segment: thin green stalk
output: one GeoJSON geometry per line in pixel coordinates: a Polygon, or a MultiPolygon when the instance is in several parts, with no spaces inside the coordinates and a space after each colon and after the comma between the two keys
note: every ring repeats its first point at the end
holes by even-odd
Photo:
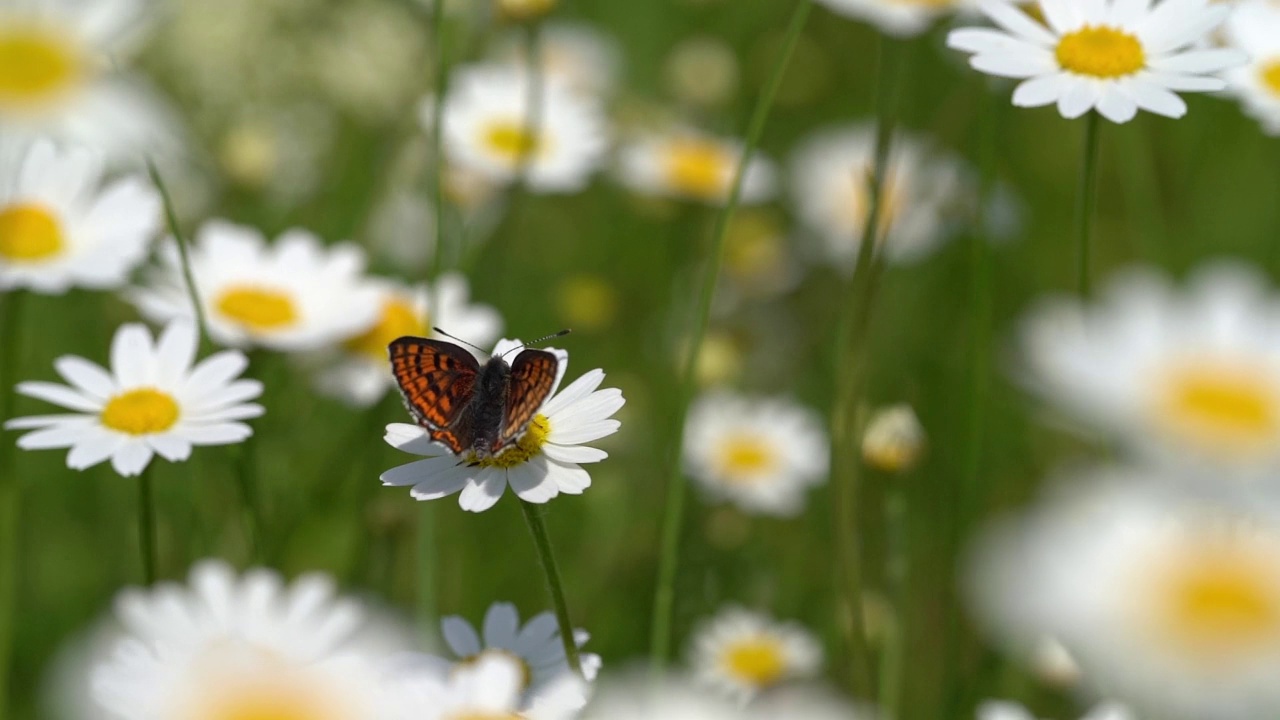
{"type": "Polygon", "coordinates": [[[433,208],[435,215],[434,243],[429,278],[433,282],[443,270],[445,229],[448,219],[444,188],[445,182],[445,164],[443,156],[443,132],[444,112],[448,81],[448,72],[444,10],[445,0],[433,0],[431,18],[435,48],[435,66],[434,82],[435,102],[432,112],[431,144],[432,152],[432,176],[431,185],[433,208]]]}
{"type": "Polygon", "coordinates": [[[151,462],[139,476],[139,505],[138,510],[139,532],[139,548],[144,581],[147,586],[153,585],[157,578],[155,511],[152,483],[152,469],[155,462],[151,462]]]}
{"type": "Polygon", "coordinates": [[[1101,116],[1095,111],[1091,111],[1086,118],[1082,163],[1077,202],[1076,224],[1078,245],[1077,252],[1078,293],[1082,297],[1087,297],[1090,292],[1090,248],[1096,211],[1097,194],[1099,133],[1101,116]]]}
{"type": "Polygon", "coordinates": [[[570,619],[562,584],[540,507],[523,499],[519,499],[520,506],[531,533],[541,566],[544,572],[549,593],[552,600],[568,665],[578,676],[583,677],[577,644],[574,638],[574,629],[570,619]]]}
{"type": "MultiPolygon", "coordinates": [[[[17,449],[11,437],[0,438],[0,717],[5,717],[10,709],[9,684],[13,648],[12,644],[17,601],[17,566],[19,562],[19,508],[21,500],[21,485],[16,466],[17,449]]],[[[25,299],[24,291],[14,291],[0,297],[0,401],[0,424],[14,417],[16,394],[13,388],[19,376],[19,363],[21,355],[21,308],[25,299]]]]}
{"type": "Polygon", "coordinates": [[[208,331],[207,321],[192,269],[187,241],[181,230],[171,196],[154,161],[148,158],[147,167],[151,179],[161,196],[168,225],[178,250],[181,263],[184,280],[192,306],[203,349],[213,347],[208,331]]]}
{"type": "Polygon", "coordinates": [[[904,49],[899,41],[881,37],[879,45],[876,143],[872,173],[868,179],[869,209],[863,231],[856,265],[848,286],[849,297],[836,329],[835,360],[835,401],[831,409],[832,506],[835,546],[836,577],[841,581],[838,619],[845,636],[851,684],[856,695],[871,692],[870,663],[862,614],[863,578],[860,540],[857,533],[861,466],[858,444],[861,430],[858,412],[869,361],[867,342],[884,260],[878,249],[883,233],[883,197],[896,119],[897,100],[905,65],[904,49]]]}
{"type": "Polygon", "coordinates": [[[879,702],[884,720],[899,720],[901,716],[902,691],[905,674],[905,645],[906,641],[908,560],[907,504],[906,495],[900,484],[905,478],[895,477],[887,495],[885,509],[885,520],[887,531],[886,573],[888,589],[887,594],[892,610],[882,646],[879,691],[879,702]]]}
{"type": "Polygon", "coordinates": [[[742,157],[734,175],[727,201],[717,216],[713,232],[713,242],[706,265],[689,342],[685,345],[677,398],[677,413],[669,427],[670,434],[665,445],[670,451],[670,470],[666,490],[666,506],[651,631],[651,663],[657,671],[667,662],[670,650],[675,585],[686,488],[680,469],[684,419],[696,388],[695,370],[699,352],[708,327],[711,306],[722,264],[728,225],[739,202],[747,168],[757,148],[777,92],[812,5],[812,0],[800,0],[793,11],[782,50],[753,112],[748,128],[742,157]]]}

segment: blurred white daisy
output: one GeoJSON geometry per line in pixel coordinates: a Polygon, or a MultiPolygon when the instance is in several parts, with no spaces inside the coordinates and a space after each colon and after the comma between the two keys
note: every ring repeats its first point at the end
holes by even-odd
{"type": "MultiPolygon", "coordinates": [[[[615,40],[593,25],[579,22],[549,21],[541,25],[538,49],[541,62],[540,71],[574,91],[590,96],[599,97],[608,95],[616,85],[620,70],[621,54],[615,40]]],[[[527,66],[527,45],[524,32],[508,32],[495,45],[494,52],[496,61],[512,65],[527,66]]]]}
{"type": "Polygon", "coordinates": [[[903,472],[911,469],[919,462],[926,440],[925,431],[911,406],[907,404],[897,404],[878,410],[870,419],[863,434],[861,446],[864,461],[871,466],[886,472],[903,472]]]}
{"type": "Polygon", "coordinates": [[[176,137],[175,121],[161,100],[140,79],[118,69],[138,48],[156,8],[146,0],[97,0],[90,2],[0,0],[0,136],[30,138],[47,137],[84,144],[105,153],[110,162],[172,144],[176,137]]]}
{"type": "MultiPolygon", "coordinates": [[[[803,142],[793,155],[791,170],[793,202],[802,221],[824,241],[826,258],[844,269],[851,269],[857,257],[871,204],[868,180],[874,165],[875,130],[866,124],[821,131],[803,142]]],[[[889,262],[908,263],[927,257],[948,237],[952,218],[964,203],[964,173],[959,160],[927,151],[925,143],[909,136],[900,136],[892,147],[882,197],[880,233],[889,262]]]]}
{"type": "MultiPolygon", "coordinates": [[[[988,700],[979,705],[976,714],[977,720],[1036,720],[1036,717],[1020,704],[1012,701],[1004,701],[988,700]]],[[[1126,706],[1112,702],[1107,702],[1099,705],[1090,710],[1081,720],[1135,720],[1136,716],[1126,706]]]]}
{"type": "Polygon", "coordinates": [[[738,700],[748,700],[763,691],[789,680],[813,677],[820,671],[822,660],[821,645],[811,633],[797,623],[776,621],[767,616],[732,606],[723,609],[696,630],[692,642],[690,665],[698,682],[723,692],[738,700]]]}
{"type": "MultiPolygon", "coordinates": [[[[568,665],[555,616],[550,612],[541,613],[522,625],[516,607],[510,603],[493,603],[486,613],[481,636],[467,620],[458,616],[442,618],[442,635],[456,659],[451,660],[427,656],[426,665],[446,674],[475,664],[488,657],[499,656],[515,662],[520,669],[519,704],[521,708],[531,707],[549,690],[562,691],[558,683],[566,674],[574,674],[568,665]]],[[[580,657],[581,668],[587,681],[595,680],[601,665],[600,656],[584,652],[580,657]]],[[[590,637],[586,631],[579,629],[575,631],[575,642],[580,649],[590,637]]],[[[585,694],[579,704],[585,704],[585,694]]]]}
{"type": "Polygon", "coordinates": [[[114,612],[124,628],[111,653],[92,672],[92,696],[108,711],[128,720],[244,720],[248,718],[287,718],[301,720],[340,720],[379,717],[392,708],[382,677],[382,658],[395,647],[360,602],[337,596],[331,578],[318,574],[301,577],[287,586],[277,572],[258,568],[239,575],[222,561],[205,561],[193,567],[187,584],[163,583],[149,589],[128,589],[118,596],[114,612]]]}
{"type": "Polygon", "coordinates": [[[1229,482],[1234,478],[1261,475],[1280,467],[1280,301],[1257,271],[1242,265],[1217,264],[1197,271],[1184,289],[1174,289],[1165,278],[1150,272],[1134,271],[1115,276],[1095,302],[1083,306],[1078,299],[1062,298],[1045,302],[1023,322],[1022,345],[1027,386],[1108,437],[1116,437],[1150,458],[1164,461],[1170,466],[1194,465],[1209,470],[1213,487],[1242,490],[1251,484],[1229,482]]]}
{"type": "Polygon", "coordinates": [[[716,391],[698,398],[689,411],[684,438],[684,469],[715,498],[729,500],[747,512],[776,515],[794,515],[803,508],[805,492],[811,487],[825,482],[829,463],[828,439],[820,419],[815,412],[784,398],[757,399],[716,391]]]}
{"type": "Polygon", "coordinates": [[[1280,529],[1270,517],[1236,515],[1195,499],[1152,490],[1151,471],[1109,470],[1071,478],[1035,512],[992,529],[976,549],[968,586],[977,611],[993,633],[1022,648],[1035,636],[1050,633],[1072,649],[1086,679],[1097,678],[1107,690],[1152,717],[1237,719],[1271,717],[1280,709],[1280,689],[1274,681],[1280,671],[1280,529]]]}
{"type": "Polygon", "coordinates": [[[1250,58],[1247,64],[1227,71],[1226,78],[1231,92],[1240,99],[1246,112],[1258,120],[1269,135],[1280,135],[1280,6],[1268,0],[1249,0],[1236,6],[1223,27],[1223,36],[1228,46],[1244,52],[1250,58]]]}
{"type": "MultiPolygon", "coordinates": [[[[695,130],[679,128],[661,134],[655,133],[632,140],[621,149],[617,172],[621,183],[633,190],[643,194],[721,204],[727,201],[734,175],[743,155],[742,144],[735,140],[718,138],[695,130]]],[[[747,168],[743,183],[741,200],[745,205],[769,200],[776,191],[776,173],[771,162],[756,152],[747,168]]]]}
{"type": "MultiPolygon", "coordinates": [[[[122,286],[129,272],[144,259],[148,245],[159,229],[161,204],[157,192],[141,177],[128,177],[104,183],[104,156],[86,147],[60,148],[45,139],[28,146],[7,148],[0,164],[0,291],[23,288],[45,293],[62,293],[74,286],[102,289],[122,286]]],[[[0,58],[3,54],[3,31],[0,27],[0,58]]]]}
{"type": "Polygon", "coordinates": [[[380,314],[374,326],[362,334],[344,342],[341,347],[341,357],[336,365],[324,371],[318,379],[321,390],[356,407],[369,407],[378,402],[395,383],[387,361],[387,348],[392,341],[404,336],[435,337],[432,327],[439,327],[456,336],[481,346],[493,342],[501,331],[501,318],[491,306],[470,304],[468,283],[465,277],[455,272],[440,277],[432,289],[423,284],[411,287],[390,280],[374,279],[370,281],[381,295],[380,314]]]}
{"type": "Polygon", "coordinates": [[[1056,104],[1063,118],[1077,118],[1095,109],[1104,117],[1119,124],[1131,120],[1139,109],[1176,119],[1186,114],[1186,104],[1175,92],[1224,90],[1225,82],[1216,74],[1245,62],[1247,57],[1233,49],[1205,49],[1200,44],[1229,15],[1231,7],[1202,0],[1162,0],[1153,6],[1150,0],[1105,0],[1083,3],[1072,0],[1039,0],[1043,24],[1006,0],[983,0],[980,9],[1002,29],[970,28],[951,31],[948,46],[973,54],[969,64],[988,75],[1024,79],[1013,92],[1013,104],[1024,108],[1056,104]]]}
{"type": "Polygon", "coordinates": [[[69,468],[79,471],[109,459],[117,473],[127,477],[140,474],[157,454],[171,462],[186,461],[193,447],[243,442],[253,431],[242,421],[260,416],[264,408],[248,401],[261,396],[262,384],[256,380],[236,379],[247,366],[247,358],[239,351],[223,351],[193,365],[199,341],[192,323],[174,320],[153,344],[151,333],[141,324],[127,324],[118,329],[111,344],[111,371],[78,356],[63,356],[54,361],[54,368],[70,386],[34,381],[18,383],[16,392],[72,410],[70,414],[19,417],[5,422],[5,429],[33,429],[16,441],[20,449],[71,448],[66,460],[69,468]]]}
{"type": "MultiPolygon", "coordinates": [[[[310,232],[295,229],[283,233],[273,245],[268,245],[259,230],[216,220],[204,223],[190,249],[191,268],[212,339],[218,343],[239,347],[262,347],[283,351],[320,350],[372,328],[379,316],[381,293],[364,275],[365,259],[361,248],[345,242],[326,247],[310,232]]],[[[191,318],[194,314],[176,243],[170,238],[161,249],[161,266],[148,274],[144,285],[133,290],[128,296],[144,315],[158,322],[177,317],[191,318]]]]}
{"type": "Polygon", "coordinates": [[[898,37],[911,37],[926,32],[938,20],[950,14],[973,10],[977,4],[976,0],[817,0],[836,13],[872,24],[881,32],[898,37]]]}
{"type": "MultiPolygon", "coordinates": [[[[552,392],[519,440],[494,457],[455,456],[443,445],[433,442],[423,427],[407,424],[388,424],[385,439],[393,447],[426,458],[384,472],[380,478],[385,486],[412,486],[411,495],[418,500],[433,500],[460,492],[459,503],[464,510],[478,512],[490,509],[501,497],[508,486],[522,499],[532,503],[546,503],[561,493],[580,494],[591,484],[590,475],[580,465],[605,460],[607,452],[585,445],[617,432],[620,422],[611,418],[626,402],[619,389],[598,389],[606,374],[600,369],[591,370],[557,393],[568,363],[568,353],[561,349],[546,348],[560,359],[552,392]]],[[[504,339],[498,342],[491,354],[501,355],[520,346],[520,341],[504,339]]]]}
{"type": "Polygon", "coordinates": [[[394,720],[574,720],[585,702],[584,683],[572,673],[559,676],[547,690],[527,706],[522,702],[523,670],[518,660],[510,655],[493,653],[484,655],[447,673],[412,672],[405,675],[394,692],[397,708],[388,716],[394,720]]]}
{"type": "Polygon", "coordinates": [[[884,716],[871,706],[850,700],[823,686],[806,683],[774,688],[754,699],[748,706],[751,716],[760,720],[769,720],[783,718],[798,720],[876,720],[884,716]]]}
{"type": "Polygon", "coordinates": [[[490,64],[465,67],[454,72],[446,100],[443,116],[444,148],[450,163],[480,174],[495,183],[510,183],[524,176],[533,192],[568,193],[583,189],[603,160],[609,142],[604,117],[597,102],[569,89],[554,77],[542,78],[535,122],[530,123],[529,101],[531,96],[529,74],[517,66],[490,64]]]}

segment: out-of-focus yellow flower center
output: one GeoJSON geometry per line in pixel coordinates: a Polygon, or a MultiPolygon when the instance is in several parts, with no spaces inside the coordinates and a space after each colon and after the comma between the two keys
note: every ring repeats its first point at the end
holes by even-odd
{"type": "Polygon", "coordinates": [[[1234,452],[1245,452],[1273,444],[1280,435],[1280,408],[1276,404],[1280,394],[1265,369],[1202,363],[1177,369],[1164,379],[1163,401],[1159,409],[1163,420],[1174,432],[1209,448],[1234,452]]]}
{"type": "Polygon", "coordinates": [[[214,304],[219,313],[229,319],[254,331],[270,331],[283,329],[298,322],[299,316],[293,297],[279,290],[258,286],[240,285],[228,287],[219,295],[214,304]]]}
{"type": "Polygon", "coordinates": [[[750,482],[770,472],[776,465],[778,460],[774,449],[767,439],[749,434],[738,434],[723,439],[717,449],[718,461],[723,474],[730,482],[750,482]]]}
{"type": "Polygon", "coordinates": [[[428,325],[427,318],[419,316],[411,303],[399,298],[390,298],[383,302],[381,314],[376,324],[366,332],[346,342],[346,347],[352,352],[369,356],[385,362],[388,344],[401,337],[425,335],[428,325]]]}
{"type": "Polygon", "coordinates": [[[742,279],[757,279],[780,271],[785,261],[785,232],[777,217],[767,212],[748,210],[737,214],[730,224],[726,238],[725,263],[730,272],[742,279]]]}
{"type": "Polygon", "coordinates": [[[492,151],[514,164],[524,160],[528,160],[543,149],[544,144],[541,137],[532,132],[521,122],[498,121],[489,125],[484,132],[484,144],[492,151]]]}
{"type": "Polygon", "coordinates": [[[458,666],[471,666],[486,658],[497,656],[506,659],[519,667],[521,674],[521,690],[528,688],[532,681],[532,670],[526,661],[515,653],[505,649],[497,648],[488,648],[478,653],[458,660],[458,666]]]}
{"type": "Polygon", "coordinates": [[[524,433],[516,443],[494,456],[472,460],[481,467],[511,468],[525,463],[540,453],[551,431],[551,427],[548,417],[538,413],[533,419],[524,433]]]}
{"type": "Polygon", "coordinates": [[[60,97],[79,84],[86,71],[86,62],[80,47],[69,38],[49,28],[19,25],[0,25],[0,105],[19,106],[40,105],[60,97]]]}
{"type": "Polygon", "coordinates": [[[675,191],[700,199],[719,200],[727,191],[736,160],[736,155],[717,143],[694,139],[675,141],[667,149],[664,168],[666,181],[675,191]]]}
{"type": "MultiPolygon", "coordinates": [[[[856,169],[850,169],[854,184],[850,196],[840,204],[840,216],[849,237],[858,239],[862,235],[872,206],[869,177],[856,169]]],[[[905,188],[903,174],[892,169],[885,177],[881,194],[877,239],[883,242],[890,228],[900,214],[904,203],[905,188]]],[[[844,184],[842,192],[849,192],[849,186],[844,184]]],[[[865,172],[869,173],[870,169],[866,167],[865,172]]]]}
{"type": "Polygon", "coordinates": [[[772,685],[782,679],[787,671],[787,658],[782,644],[777,638],[765,635],[760,635],[740,640],[725,649],[722,656],[723,669],[734,677],[752,686],[761,687],[772,685]]]}
{"type": "Polygon", "coordinates": [[[66,246],[65,238],[60,221],[50,210],[41,205],[29,203],[10,205],[0,211],[0,261],[12,263],[34,263],[48,260],[59,256],[66,246]]]}
{"type": "Polygon", "coordinates": [[[1260,71],[1261,80],[1265,88],[1274,95],[1280,96],[1280,56],[1270,60],[1263,64],[1260,71]]]}
{"type": "Polygon", "coordinates": [[[542,16],[550,12],[557,5],[557,0],[499,0],[498,7],[500,14],[508,19],[520,21],[531,20],[542,16]]]}
{"type": "Polygon", "coordinates": [[[342,713],[328,706],[325,698],[315,693],[313,688],[291,682],[263,682],[248,684],[214,696],[202,707],[197,709],[197,716],[202,720],[341,720],[342,713]]]}
{"type": "Polygon", "coordinates": [[[1178,555],[1157,575],[1158,583],[1153,589],[1157,595],[1158,611],[1155,616],[1166,636],[1186,651],[1217,656],[1261,645],[1272,647],[1280,633],[1280,586],[1277,582],[1276,566],[1280,559],[1264,549],[1253,547],[1247,542],[1214,539],[1192,546],[1179,548],[1178,555]]]}
{"type": "Polygon", "coordinates": [[[112,398],[101,413],[100,421],[107,428],[132,435],[143,435],[165,432],[177,422],[180,413],[178,404],[172,396],[160,390],[149,388],[140,388],[125,392],[112,398]]]}
{"type": "Polygon", "coordinates": [[[615,320],[618,304],[617,292],[605,279],[595,275],[580,275],[568,279],[560,286],[557,299],[562,318],[575,330],[596,331],[607,328],[615,320]]]}
{"type": "Polygon", "coordinates": [[[1061,67],[1078,74],[1101,78],[1117,78],[1132,74],[1145,67],[1146,61],[1144,49],[1137,37],[1127,32],[1107,26],[1087,26],[1079,30],[1064,35],[1059,42],[1056,51],[1056,59],[1061,67]]]}

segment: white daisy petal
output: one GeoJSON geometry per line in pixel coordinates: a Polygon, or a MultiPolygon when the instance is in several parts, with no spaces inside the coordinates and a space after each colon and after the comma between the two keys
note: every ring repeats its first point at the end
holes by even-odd
{"type": "Polygon", "coordinates": [[[507,485],[506,477],[503,472],[489,470],[469,479],[459,495],[459,504],[462,509],[471,512],[481,512],[490,508],[501,498],[507,485]]]}
{"type": "Polygon", "coordinates": [[[459,657],[470,657],[478,654],[482,651],[481,639],[470,624],[460,617],[450,616],[442,619],[441,626],[443,635],[451,650],[459,657]]]}
{"type": "Polygon", "coordinates": [[[54,360],[54,368],[64,379],[83,393],[104,403],[112,396],[118,392],[119,388],[111,375],[98,365],[76,356],[64,356],[54,360]]]}
{"type": "Polygon", "coordinates": [[[136,439],[129,439],[112,455],[111,462],[117,473],[125,477],[131,477],[140,474],[151,461],[154,453],[144,440],[136,439]]]}
{"type": "Polygon", "coordinates": [[[15,389],[19,394],[38,399],[70,409],[91,413],[95,413],[103,408],[103,404],[99,401],[87,397],[73,389],[51,383],[36,381],[26,381],[18,384],[15,389]]]}

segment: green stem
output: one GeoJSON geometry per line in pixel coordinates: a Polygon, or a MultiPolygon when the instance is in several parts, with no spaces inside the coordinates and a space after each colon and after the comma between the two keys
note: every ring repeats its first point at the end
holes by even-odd
{"type": "Polygon", "coordinates": [[[139,506],[138,510],[139,530],[139,547],[144,581],[147,586],[153,585],[157,578],[155,515],[154,497],[152,486],[152,474],[154,460],[139,474],[139,506]]]}
{"type": "Polygon", "coordinates": [[[905,675],[904,650],[906,641],[908,552],[907,545],[907,500],[901,484],[904,478],[894,477],[886,499],[885,514],[888,541],[887,546],[886,573],[888,588],[887,595],[892,609],[882,646],[879,702],[884,720],[898,720],[901,716],[902,688],[905,675]]]}
{"type": "Polygon", "coordinates": [[[842,581],[842,596],[838,602],[840,627],[844,630],[851,684],[856,695],[871,692],[870,665],[862,613],[863,579],[860,538],[857,534],[861,461],[857,446],[861,432],[858,410],[869,362],[868,337],[884,260],[877,248],[882,240],[883,195],[896,119],[897,98],[905,66],[904,52],[900,42],[881,37],[879,51],[876,142],[873,169],[868,181],[869,209],[862,234],[857,262],[848,285],[849,297],[836,329],[835,362],[836,398],[831,410],[832,504],[835,545],[836,577],[842,581]]]}
{"type": "MultiPolygon", "coordinates": [[[[17,602],[17,568],[20,558],[18,547],[20,541],[19,510],[21,499],[21,485],[16,466],[17,449],[13,441],[8,437],[0,439],[0,717],[7,716],[10,709],[9,682],[12,663],[14,624],[17,602]]],[[[0,296],[0,411],[0,424],[14,417],[16,394],[13,388],[18,378],[21,353],[21,307],[25,298],[25,292],[20,290],[0,296]]]]}
{"type": "Polygon", "coordinates": [[[579,677],[583,676],[578,649],[564,594],[563,587],[541,511],[538,505],[519,499],[520,506],[531,533],[541,566],[544,572],[549,593],[552,600],[568,665],[579,677]]]}
{"type": "Polygon", "coordinates": [[[1100,116],[1096,111],[1091,111],[1087,116],[1086,120],[1082,162],[1076,210],[1078,291],[1081,297],[1087,297],[1090,292],[1090,248],[1096,211],[1098,168],[1098,156],[1100,116]]]}
{"type": "Polygon", "coordinates": [[[713,244],[709,253],[689,342],[685,345],[677,398],[677,413],[669,427],[670,436],[665,446],[670,448],[669,462],[671,467],[666,489],[666,506],[651,631],[651,664],[658,670],[666,664],[670,651],[674,593],[686,489],[681,469],[684,418],[696,387],[695,370],[699,352],[709,324],[710,310],[722,264],[727,228],[740,199],[746,171],[757,148],[777,92],[812,5],[812,0],[800,0],[795,6],[781,52],[751,117],[741,159],[734,175],[727,201],[717,216],[713,232],[713,244]]]}
{"type": "Polygon", "coordinates": [[[203,348],[212,347],[212,341],[208,333],[208,327],[203,304],[200,299],[192,268],[187,240],[181,231],[177,216],[171,196],[154,161],[148,158],[147,167],[151,179],[161,196],[168,225],[178,250],[181,263],[184,280],[193,309],[194,316],[203,348]]]}
{"type": "Polygon", "coordinates": [[[433,282],[444,269],[443,259],[444,255],[445,229],[448,218],[444,189],[445,181],[445,163],[443,155],[444,113],[448,82],[447,50],[445,45],[444,0],[433,0],[431,19],[433,27],[435,47],[434,89],[436,101],[432,111],[431,145],[432,149],[432,176],[431,187],[435,222],[434,243],[429,277],[433,282]]]}

